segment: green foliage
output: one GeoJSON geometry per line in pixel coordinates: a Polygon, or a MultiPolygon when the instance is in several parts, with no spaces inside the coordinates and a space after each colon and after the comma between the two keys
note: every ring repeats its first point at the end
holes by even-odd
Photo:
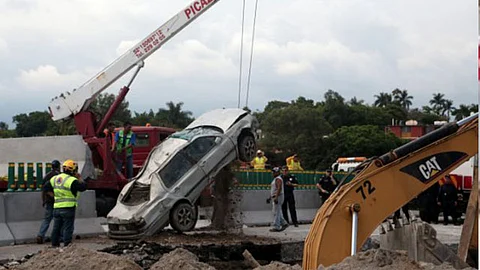
{"type": "MultiPolygon", "coordinates": [[[[265,112],[263,116],[262,126],[261,126],[264,136],[260,143],[261,147],[266,147],[266,149],[280,151],[283,153],[282,158],[284,163],[284,157],[293,153],[300,153],[304,166],[309,167],[314,167],[321,156],[321,150],[323,147],[323,137],[334,130],[322,115],[321,110],[316,107],[312,102],[300,97],[297,101],[293,101],[290,105],[278,107],[265,112]]],[[[284,164],[275,164],[279,166],[284,164]]]]}
{"type": "Polygon", "coordinates": [[[22,113],[24,114],[15,115],[12,122],[16,124],[16,134],[21,137],[41,136],[56,135],[56,125],[52,119],[47,111],[42,112],[38,111],[35,111],[28,114],[22,113]]]}
{"type": "Polygon", "coordinates": [[[175,128],[180,129],[184,128],[194,120],[192,116],[192,112],[188,111],[184,111],[182,108],[184,103],[180,102],[176,104],[170,101],[166,103],[167,107],[166,109],[162,108],[158,109],[157,113],[154,113],[152,109],[148,112],[139,113],[135,112],[135,116],[132,121],[135,125],[145,125],[147,122],[154,126],[162,126],[175,128]]]}
{"type": "MultiPolygon", "coordinates": [[[[94,102],[90,105],[89,110],[93,112],[97,116],[97,121],[101,121],[107,112],[114,102],[116,97],[114,94],[107,93],[103,93],[98,96],[94,102]]],[[[129,104],[125,99],[118,107],[110,120],[110,121],[114,122],[117,126],[122,126],[124,122],[131,121],[131,113],[129,109],[128,110],[129,104]]]]}
{"type": "Polygon", "coordinates": [[[403,144],[401,140],[391,133],[387,133],[382,129],[377,126],[369,125],[363,125],[361,126],[354,126],[342,127],[338,129],[327,138],[326,143],[327,148],[326,155],[327,158],[323,161],[323,165],[327,166],[335,161],[337,157],[362,156],[370,157],[375,156],[379,156],[403,144]]]}

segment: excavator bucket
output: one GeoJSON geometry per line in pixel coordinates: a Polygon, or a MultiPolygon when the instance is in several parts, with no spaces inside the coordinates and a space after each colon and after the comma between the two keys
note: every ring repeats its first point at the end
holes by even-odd
{"type": "Polygon", "coordinates": [[[13,162],[17,164],[30,162],[39,163],[49,163],[53,160],[58,160],[62,163],[68,159],[72,159],[78,163],[78,170],[84,179],[89,177],[95,179],[95,172],[92,160],[92,154],[90,149],[81,136],[77,135],[71,136],[59,136],[37,137],[0,139],[0,164],[0,176],[6,176],[8,172],[8,163],[13,162]]]}

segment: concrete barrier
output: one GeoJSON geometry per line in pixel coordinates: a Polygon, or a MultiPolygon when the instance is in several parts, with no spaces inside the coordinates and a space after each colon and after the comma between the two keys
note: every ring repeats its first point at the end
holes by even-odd
{"type": "MultiPolygon", "coordinates": [[[[270,225],[273,219],[272,206],[266,203],[266,199],[270,196],[270,190],[246,190],[239,192],[243,192],[242,196],[243,196],[240,207],[243,217],[243,223],[248,226],[270,225]]],[[[315,190],[295,190],[294,193],[296,204],[297,219],[301,223],[310,223],[314,218],[316,213],[321,205],[321,200],[318,194],[315,190]]]]}
{"type": "Polygon", "coordinates": [[[10,245],[14,242],[14,238],[10,230],[10,229],[6,223],[5,207],[4,202],[4,197],[0,195],[0,246],[3,246],[10,245]]]}
{"type": "MultiPolygon", "coordinates": [[[[15,244],[34,242],[44,216],[44,209],[41,203],[41,192],[19,192],[17,193],[3,193],[4,205],[6,222],[13,236],[15,244]]],[[[77,208],[76,215],[74,235],[87,236],[105,233],[100,223],[102,220],[96,217],[95,204],[95,191],[87,191],[80,194],[79,205],[77,208]]],[[[46,234],[50,236],[53,226],[53,220],[46,234]]]]}

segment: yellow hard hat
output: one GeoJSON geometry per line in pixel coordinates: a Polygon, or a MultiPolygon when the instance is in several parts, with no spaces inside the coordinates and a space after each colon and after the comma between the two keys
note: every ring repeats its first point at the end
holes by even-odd
{"type": "Polygon", "coordinates": [[[66,160],[63,164],[63,168],[70,171],[75,171],[77,168],[77,163],[74,161],[70,159],[68,160],[66,160]]]}

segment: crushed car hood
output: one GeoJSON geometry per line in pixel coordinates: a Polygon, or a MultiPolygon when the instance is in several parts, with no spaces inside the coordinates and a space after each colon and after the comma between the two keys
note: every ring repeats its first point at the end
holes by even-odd
{"type": "Polygon", "coordinates": [[[208,112],[202,115],[185,128],[187,129],[191,129],[202,126],[214,126],[220,128],[225,133],[235,122],[238,118],[249,113],[246,111],[241,109],[233,108],[227,109],[219,109],[208,112]]]}

